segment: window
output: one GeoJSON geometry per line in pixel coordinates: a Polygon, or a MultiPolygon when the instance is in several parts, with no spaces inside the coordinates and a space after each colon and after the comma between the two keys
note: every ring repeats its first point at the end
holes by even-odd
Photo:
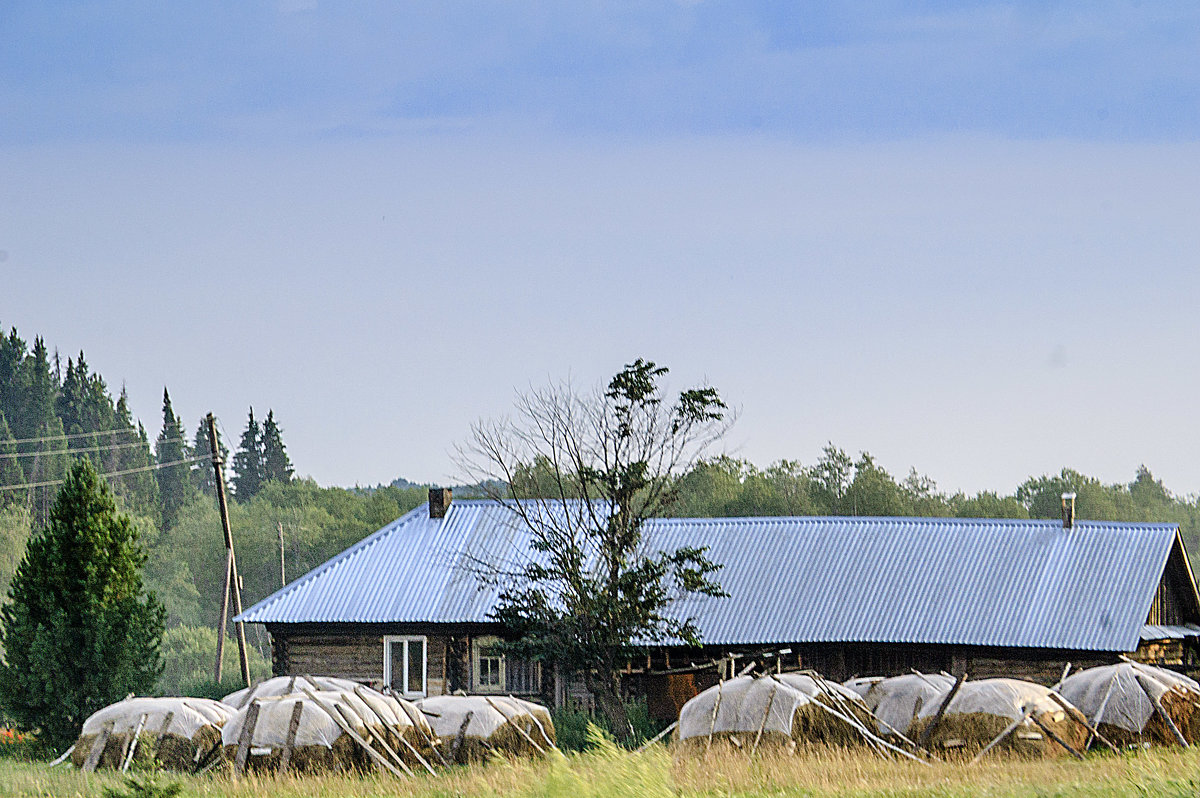
{"type": "Polygon", "coordinates": [[[480,692],[505,692],[505,657],[495,647],[498,642],[498,638],[491,636],[477,637],[473,642],[473,690],[480,692]]]}
{"type": "Polygon", "coordinates": [[[395,693],[408,697],[423,697],[426,693],[426,638],[422,636],[384,636],[384,681],[395,693]]]}

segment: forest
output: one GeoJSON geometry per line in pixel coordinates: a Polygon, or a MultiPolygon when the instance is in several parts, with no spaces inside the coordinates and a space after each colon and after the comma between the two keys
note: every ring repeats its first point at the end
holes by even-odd
{"type": "MultiPolygon", "coordinates": [[[[193,428],[175,415],[166,387],[153,441],[142,422],[132,417],[124,389],[115,398],[103,377],[89,368],[83,351],[63,362],[39,336],[29,345],[14,329],[0,338],[0,595],[4,595],[29,536],[43,524],[57,485],[72,458],[86,457],[109,479],[123,511],[135,520],[146,555],[145,582],[167,608],[166,667],[159,688],[168,693],[193,690],[210,677],[225,561],[206,423],[200,418],[193,428]]],[[[1190,551],[1200,551],[1200,500],[1171,492],[1142,465],[1127,483],[1108,484],[1071,469],[1028,478],[1012,493],[948,494],[914,469],[897,479],[865,452],[853,456],[830,442],[812,463],[784,459],[765,467],[727,456],[706,460],[677,478],[674,514],[690,516],[819,515],[1057,518],[1063,491],[1076,491],[1079,519],[1178,522],[1190,551]]],[[[260,423],[251,408],[232,451],[218,424],[218,443],[227,462],[231,521],[247,607],[426,500],[426,486],[397,479],[391,485],[368,488],[320,487],[313,479],[296,477],[273,409],[260,423]]],[[[266,633],[252,627],[248,632],[258,674],[270,668],[266,633]]],[[[544,476],[545,464],[531,463],[521,477],[537,484],[544,476]]],[[[225,673],[237,673],[231,658],[225,673]]],[[[471,495],[468,485],[455,495],[471,495]]]]}

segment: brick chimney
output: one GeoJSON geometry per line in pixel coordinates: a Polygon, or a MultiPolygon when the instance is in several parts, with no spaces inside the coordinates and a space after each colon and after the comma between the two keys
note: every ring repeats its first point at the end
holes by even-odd
{"type": "Polygon", "coordinates": [[[1066,492],[1062,494],[1062,522],[1064,530],[1073,528],[1075,517],[1075,506],[1076,492],[1066,492]]]}
{"type": "Polygon", "coordinates": [[[430,488],[428,493],[429,515],[430,519],[440,519],[446,516],[452,500],[452,490],[448,488],[430,488]]]}

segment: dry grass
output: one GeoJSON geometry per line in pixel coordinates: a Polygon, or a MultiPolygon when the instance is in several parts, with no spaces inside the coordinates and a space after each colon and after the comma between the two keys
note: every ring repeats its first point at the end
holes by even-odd
{"type": "MultiPolygon", "coordinates": [[[[501,760],[452,770],[439,776],[402,781],[376,774],[296,777],[251,776],[231,781],[227,776],[177,777],[165,774],[163,780],[180,780],[187,796],[233,796],[237,798],[348,798],[352,796],[412,796],[418,798],[461,796],[508,796],[515,798],[658,796],[876,796],[1064,796],[1193,796],[1200,792],[1200,751],[1163,748],[1122,755],[1092,755],[1086,762],[1031,760],[1007,757],[990,758],[975,766],[884,761],[863,750],[825,749],[806,750],[793,757],[766,754],[752,761],[743,753],[715,749],[709,756],[676,761],[660,746],[638,756],[604,746],[595,752],[547,761],[501,760]]],[[[0,763],[0,795],[101,797],[104,787],[120,786],[120,776],[110,773],[86,774],[63,768],[47,770],[44,764],[0,763]]]]}

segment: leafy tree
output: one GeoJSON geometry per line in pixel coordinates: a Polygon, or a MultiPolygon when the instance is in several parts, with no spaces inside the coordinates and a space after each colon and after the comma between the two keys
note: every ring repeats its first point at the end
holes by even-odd
{"type": "Polygon", "coordinates": [[[258,492],[264,483],[262,437],[260,427],[256,421],[251,406],[247,426],[242,435],[239,447],[233,458],[233,467],[236,473],[233,481],[235,498],[241,502],[250,501],[258,492]]]}
{"type": "MultiPolygon", "coordinates": [[[[179,510],[189,498],[192,488],[189,477],[190,467],[187,463],[160,468],[155,472],[160,498],[163,524],[168,527],[175,523],[179,510]]],[[[168,391],[164,386],[163,397],[163,427],[156,441],[156,461],[161,466],[166,463],[177,463],[189,456],[185,434],[181,423],[173,411],[168,391]]]]}
{"type": "Polygon", "coordinates": [[[282,431],[273,418],[273,410],[270,410],[262,428],[262,439],[261,443],[262,455],[263,477],[264,481],[290,482],[293,476],[293,469],[281,437],[282,431]]]}
{"type": "MultiPolygon", "coordinates": [[[[191,474],[193,483],[196,489],[205,495],[216,499],[216,482],[214,470],[212,464],[207,461],[201,461],[193,467],[191,474]]],[[[202,417],[194,434],[192,450],[199,455],[208,455],[212,452],[206,417],[202,417]]],[[[217,444],[222,462],[229,462],[229,451],[221,437],[219,429],[217,435],[217,444]]]]}
{"type": "MultiPolygon", "coordinates": [[[[694,595],[720,596],[724,593],[712,577],[720,566],[710,561],[702,547],[653,552],[642,545],[645,520],[666,514],[675,501],[677,477],[691,468],[728,429],[727,407],[713,387],[684,389],[671,403],[665,402],[661,382],[668,370],[640,358],[615,375],[604,390],[581,395],[568,383],[532,391],[518,398],[516,418],[475,424],[470,441],[459,449],[459,463],[475,482],[500,481],[516,489],[492,496],[529,530],[533,558],[516,566],[514,577],[501,592],[493,617],[512,632],[509,650],[555,664],[580,675],[619,735],[628,736],[628,725],[617,666],[635,652],[634,640],[656,641],[672,638],[699,645],[699,629],[691,618],[680,618],[668,611],[679,599],[694,595]],[[579,497],[563,504],[520,493],[519,470],[540,460],[553,466],[554,498],[579,497]]],[[[480,568],[496,577],[512,573],[513,566],[481,561],[480,568]]]]}
{"type": "Polygon", "coordinates": [[[39,730],[45,742],[54,747],[65,746],[77,736],[86,716],[130,693],[151,691],[161,669],[160,645],[164,623],[164,610],[154,597],[144,592],[140,569],[145,559],[131,518],[118,512],[110,489],[87,460],[79,460],[71,468],[51,510],[49,525],[31,538],[9,587],[8,600],[0,610],[0,641],[6,653],[6,663],[0,667],[0,698],[6,711],[22,728],[39,730]]]}

